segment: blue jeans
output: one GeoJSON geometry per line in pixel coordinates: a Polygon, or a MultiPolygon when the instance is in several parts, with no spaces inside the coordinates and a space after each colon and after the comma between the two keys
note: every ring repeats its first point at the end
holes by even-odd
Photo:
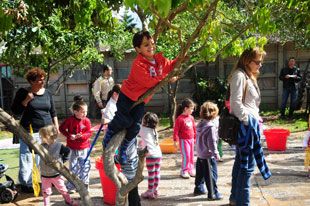
{"type": "Polygon", "coordinates": [[[289,116],[292,116],[295,109],[297,93],[297,89],[292,87],[288,88],[283,88],[282,100],[281,105],[281,111],[280,109],[281,116],[284,116],[285,114],[285,110],[287,102],[289,96],[289,94],[291,98],[290,101],[290,105],[289,116]]]}
{"type": "Polygon", "coordinates": [[[115,134],[124,129],[127,129],[127,134],[126,132],[125,140],[131,141],[132,139],[136,137],[140,130],[140,127],[144,111],[144,104],[143,102],[137,105],[133,108],[131,109],[132,105],[136,102],[134,101],[133,101],[121,92],[120,92],[117,103],[117,110],[113,119],[108,125],[108,129],[106,133],[104,140],[103,138],[104,145],[107,145],[110,140],[115,134]]]}
{"type": "Polygon", "coordinates": [[[196,170],[195,185],[194,193],[203,193],[205,192],[204,185],[205,183],[208,191],[208,198],[210,198],[214,197],[214,195],[218,194],[218,188],[216,183],[217,181],[217,165],[216,160],[215,158],[207,159],[203,159],[197,158],[196,166],[196,170]]]}
{"type": "Polygon", "coordinates": [[[238,146],[236,146],[236,154],[232,172],[232,185],[230,199],[231,202],[235,202],[237,206],[246,206],[250,205],[250,186],[251,184],[250,179],[252,174],[253,174],[255,167],[255,161],[254,156],[252,151],[250,151],[250,155],[248,161],[248,167],[247,169],[241,168],[240,156],[240,152],[241,152],[238,146]]]}
{"type": "MultiPolygon", "coordinates": [[[[25,186],[32,187],[32,173],[33,163],[32,154],[30,150],[29,149],[28,145],[24,143],[20,138],[19,140],[20,144],[19,161],[19,169],[18,180],[20,184],[25,186]]],[[[41,139],[39,135],[39,133],[33,133],[33,138],[41,144],[41,139]]],[[[38,168],[39,164],[40,159],[39,155],[35,155],[35,161],[38,168]]]]}

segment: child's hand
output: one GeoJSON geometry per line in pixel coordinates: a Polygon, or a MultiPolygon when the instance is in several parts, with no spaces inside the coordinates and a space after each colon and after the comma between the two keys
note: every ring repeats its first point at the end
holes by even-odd
{"type": "Polygon", "coordinates": [[[174,147],[177,147],[178,146],[177,141],[174,141],[174,147]]]}
{"type": "Polygon", "coordinates": [[[172,77],[169,81],[172,83],[178,80],[178,76],[173,76],[175,77],[172,77]]]}
{"type": "Polygon", "coordinates": [[[75,140],[76,139],[76,135],[72,134],[70,137],[71,140],[75,140]]]}

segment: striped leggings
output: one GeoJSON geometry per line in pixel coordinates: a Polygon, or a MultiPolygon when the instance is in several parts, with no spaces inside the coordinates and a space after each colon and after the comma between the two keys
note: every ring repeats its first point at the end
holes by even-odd
{"type": "Polygon", "coordinates": [[[160,178],[160,169],[162,158],[162,157],[161,157],[150,156],[146,157],[146,164],[148,172],[148,188],[147,192],[151,195],[157,195],[158,193],[158,186],[160,178]]]}

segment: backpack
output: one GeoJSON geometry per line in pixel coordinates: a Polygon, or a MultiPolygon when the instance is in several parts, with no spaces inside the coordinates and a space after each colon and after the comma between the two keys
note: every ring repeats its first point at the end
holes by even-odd
{"type": "MultiPolygon", "coordinates": [[[[228,143],[231,145],[238,145],[238,135],[240,128],[241,121],[235,116],[229,112],[229,109],[226,105],[225,107],[221,113],[219,119],[219,125],[218,132],[219,138],[228,143]]],[[[245,73],[245,86],[243,94],[242,102],[244,105],[246,92],[247,84],[247,77],[245,73]]],[[[230,86],[229,84],[226,94],[225,100],[229,102],[230,94],[230,86]]]]}

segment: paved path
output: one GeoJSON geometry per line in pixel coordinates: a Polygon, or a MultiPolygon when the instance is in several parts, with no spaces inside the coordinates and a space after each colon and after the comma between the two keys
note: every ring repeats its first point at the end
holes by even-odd
{"type": "MultiPolygon", "coordinates": [[[[306,177],[307,173],[303,165],[304,152],[301,148],[301,139],[289,138],[287,145],[287,150],[280,152],[264,150],[268,165],[272,172],[272,176],[268,181],[263,180],[257,168],[252,178],[251,195],[251,206],[297,206],[310,205],[310,197],[309,193],[310,187],[310,182],[306,177]]],[[[179,152],[174,154],[165,154],[163,157],[163,162],[161,170],[161,179],[159,189],[160,195],[158,199],[154,200],[142,200],[142,205],[149,206],[154,206],[171,205],[176,206],[227,205],[230,192],[231,173],[234,154],[233,150],[226,144],[224,146],[224,162],[218,164],[219,177],[218,182],[219,191],[224,195],[224,199],[220,201],[207,201],[207,195],[193,197],[194,178],[184,180],[179,177],[179,172],[181,161],[181,155],[179,152]]],[[[103,197],[98,170],[93,166],[90,175],[90,194],[95,205],[108,205],[103,202],[103,197]]],[[[18,198],[16,203],[10,205],[28,205],[43,206],[43,197],[34,198],[30,195],[23,195],[18,198]]],[[[54,206],[63,205],[63,199],[56,190],[51,199],[54,206]]],[[[145,179],[139,186],[139,192],[142,193],[147,189],[147,180],[145,179]]],[[[78,193],[71,196],[75,199],[79,198],[78,193]]],[[[144,175],[147,176],[147,171],[145,168],[144,175]]]]}

